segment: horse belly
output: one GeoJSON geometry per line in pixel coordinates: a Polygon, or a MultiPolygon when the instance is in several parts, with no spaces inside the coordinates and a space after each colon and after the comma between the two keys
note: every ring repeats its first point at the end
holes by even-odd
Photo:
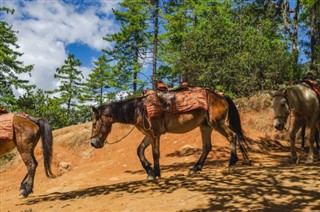
{"type": "Polygon", "coordinates": [[[11,140],[0,140],[0,156],[5,155],[7,153],[8,153],[15,148],[15,145],[13,141],[11,140]]]}
{"type": "Polygon", "coordinates": [[[204,120],[206,120],[206,114],[204,110],[198,110],[194,111],[188,112],[182,114],[178,114],[168,113],[165,118],[166,120],[166,126],[167,132],[172,133],[184,133],[190,131],[194,129],[203,123],[204,120]]]}

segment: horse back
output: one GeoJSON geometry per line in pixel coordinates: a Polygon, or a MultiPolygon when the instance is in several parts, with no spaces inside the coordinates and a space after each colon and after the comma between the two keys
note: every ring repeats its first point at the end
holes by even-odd
{"type": "Polygon", "coordinates": [[[208,111],[211,121],[216,121],[226,119],[228,112],[228,104],[224,97],[221,95],[216,93],[216,92],[206,89],[207,95],[208,111]]]}
{"type": "Polygon", "coordinates": [[[10,115],[10,117],[8,117],[6,121],[11,126],[6,128],[6,124],[2,121],[2,127],[4,127],[1,132],[2,136],[0,140],[0,156],[10,152],[14,147],[20,145],[18,146],[24,145],[30,141],[38,140],[39,138],[39,129],[37,125],[31,121],[25,118],[16,115],[14,114],[8,113],[4,115],[10,115]],[[2,137],[5,136],[7,137],[2,137]]]}
{"type": "Polygon", "coordinates": [[[307,116],[311,116],[309,115],[316,116],[314,115],[319,116],[320,112],[319,97],[311,88],[302,84],[297,84],[299,85],[292,86],[287,89],[288,101],[293,113],[297,115],[298,114],[304,114],[307,116]]]}
{"type": "MultiPolygon", "coordinates": [[[[24,137],[32,137],[38,134],[39,134],[39,126],[35,123],[28,119],[24,117],[19,116],[15,115],[13,121],[14,132],[15,134],[18,133],[24,134],[24,137]]],[[[16,134],[15,136],[17,136],[16,134]]]]}

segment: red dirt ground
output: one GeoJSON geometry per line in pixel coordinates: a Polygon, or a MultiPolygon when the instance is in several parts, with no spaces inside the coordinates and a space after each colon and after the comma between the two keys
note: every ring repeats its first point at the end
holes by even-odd
{"type": "MultiPolygon", "coordinates": [[[[136,211],[179,211],[244,210],[248,211],[311,210],[320,210],[320,165],[318,161],[311,165],[304,164],[306,153],[299,149],[300,164],[291,164],[289,154],[289,144],[285,133],[279,134],[272,128],[273,114],[270,107],[250,105],[250,110],[241,107],[249,100],[243,99],[238,101],[243,127],[254,150],[250,157],[255,163],[251,166],[241,165],[242,160],[234,171],[229,172],[227,168],[229,153],[229,145],[226,139],[214,132],[212,136],[213,149],[210,153],[202,172],[193,176],[187,176],[188,171],[199,158],[201,151],[201,142],[199,128],[184,134],[166,134],[161,137],[161,156],[160,160],[162,175],[161,179],[154,181],[146,181],[146,175],[136,155],[136,148],[144,136],[135,128],[131,134],[119,143],[107,146],[98,150],[91,147],[89,142],[91,123],[68,127],[54,131],[54,145],[53,172],[59,176],[54,179],[47,179],[44,175],[41,144],[36,147],[36,157],[39,163],[35,179],[34,192],[28,198],[22,199],[18,198],[20,183],[26,173],[26,169],[19,154],[9,164],[1,166],[0,201],[0,211],[136,211]],[[58,166],[62,164],[66,164],[64,168],[58,166]]],[[[115,141],[130,130],[132,126],[125,126],[115,125],[110,136],[109,142],[115,141]]],[[[151,162],[151,152],[149,147],[147,156],[151,162]]]]}

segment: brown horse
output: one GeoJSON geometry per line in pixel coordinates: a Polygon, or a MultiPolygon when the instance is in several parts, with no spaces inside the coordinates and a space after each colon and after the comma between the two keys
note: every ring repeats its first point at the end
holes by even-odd
{"type": "Polygon", "coordinates": [[[94,114],[93,118],[92,127],[91,145],[96,148],[102,148],[109,133],[110,133],[113,123],[117,122],[135,125],[145,136],[137,149],[138,156],[143,167],[147,173],[149,180],[160,177],[160,169],[159,160],[160,154],[159,150],[160,144],[160,136],[165,133],[184,133],[200,127],[202,139],[202,153],[199,160],[189,172],[191,174],[201,171],[208,154],[212,148],[211,139],[211,134],[214,128],[231,142],[231,153],[229,163],[229,168],[233,168],[238,160],[236,152],[236,141],[238,141],[242,152],[246,162],[250,162],[244,143],[243,134],[238,111],[231,99],[220,95],[210,90],[206,89],[208,108],[207,110],[199,109],[181,113],[170,113],[163,111],[162,115],[158,118],[148,119],[145,106],[146,96],[111,103],[107,105],[103,105],[93,109],[94,114]],[[151,144],[154,163],[153,169],[144,154],[145,149],[151,144]],[[229,119],[230,129],[225,122],[229,119]]]}
{"type": "Polygon", "coordinates": [[[274,121],[274,126],[276,129],[281,131],[285,129],[286,122],[290,114],[292,114],[294,118],[293,125],[290,133],[291,151],[291,157],[294,163],[298,161],[295,144],[296,135],[299,129],[306,125],[309,130],[309,141],[310,147],[307,160],[305,161],[308,163],[312,163],[314,154],[314,142],[316,133],[316,129],[319,124],[320,107],[317,94],[311,89],[309,85],[304,83],[292,86],[285,89],[278,90],[273,97],[274,121]]]}
{"type": "Polygon", "coordinates": [[[13,140],[0,140],[0,156],[4,155],[16,147],[21,156],[23,161],[27,168],[27,173],[22,182],[20,188],[20,197],[26,197],[33,192],[33,187],[35,174],[37,166],[37,162],[34,155],[34,150],[41,136],[45,171],[47,177],[50,178],[54,177],[54,176],[51,170],[52,152],[52,145],[53,139],[52,134],[52,130],[49,124],[45,120],[41,119],[37,119],[30,117],[26,118],[16,114],[13,118],[13,140]]]}

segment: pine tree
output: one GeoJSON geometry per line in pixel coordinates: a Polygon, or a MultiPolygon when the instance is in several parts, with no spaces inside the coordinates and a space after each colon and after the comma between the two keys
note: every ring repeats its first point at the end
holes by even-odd
{"type": "Polygon", "coordinates": [[[105,102],[109,99],[114,98],[115,94],[111,92],[107,92],[107,90],[111,87],[116,87],[117,85],[116,81],[114,80],[113,75],[112,68],[109,62],[111,61],[106,58],[106,55],[103,55],[98,58],[98,60],[94,62],[94,68],[90,74],[89,75],[84,86],[82,98],[82,101],[86,101],[93,102],[100,105],[105,102]]]}
{"type": "Polygon", "coordinates": [[[138,90],[138,86],[145,86],[138,78],[138,74],[140,73],[143,63],[147,58],[147,54],[149,46],[150,35],[146,30],[150,27],[146,20],[149,20],[149,3],[145,1],[137,1],[125,0],[119,4],[122,10],[113,10],[116,19],[120,24],[120,31],[116,33],[106,35],[105,40],[114,43],[113,48],[104,50],[104,52],[111,56],[116,66],[114,74],[119,73],[114,77],[122,81],[123,89],[131,88],[135,94],[138,90]]]}
{"type": "MultiPolygon", "coordinates": [[[[7,107],[10,110],[14,110],[14,105],[16,104],[16,100],[13,92],[13,88],[18,89],[18,88],[27,90],[32,88],[34,86],[28,85],[28,80],[21,80],[18,74],[27,73],[31,76],[30,72],[33,68],[33,65],[26,66],[18,59],[23,54],[12,48],[18,49],[20,47],[17,43],[18,39],[17,38],[16,33],[9,24],[1,20],[0,23],[0,85],[0,105],[7,107]]],[[[0,13],[7,12],[13,13],[15,11],[4,8],[0,8],[0,13]]]]}
{"type": "Polygon", "coordinates": [[[81,61],[77,59],[75,59],[73,54],[69,54],[67,59],[64,61],[64,65],[56,69],[56,73],[53,77],[60,79],[60,84],[58,88],[50,92],[52,94],[57,92],[60,96],[56,98],[60,101],[60,104],[65,104],[67,109],[67,114],[69,118],[70,118],[72,110],[73,108],[78,106],[78,102],[81,97],[80,96],[80,92],[83,84],[82,82],[83,76],[82,72],[77,68],[81,66],[81,61]]]}

